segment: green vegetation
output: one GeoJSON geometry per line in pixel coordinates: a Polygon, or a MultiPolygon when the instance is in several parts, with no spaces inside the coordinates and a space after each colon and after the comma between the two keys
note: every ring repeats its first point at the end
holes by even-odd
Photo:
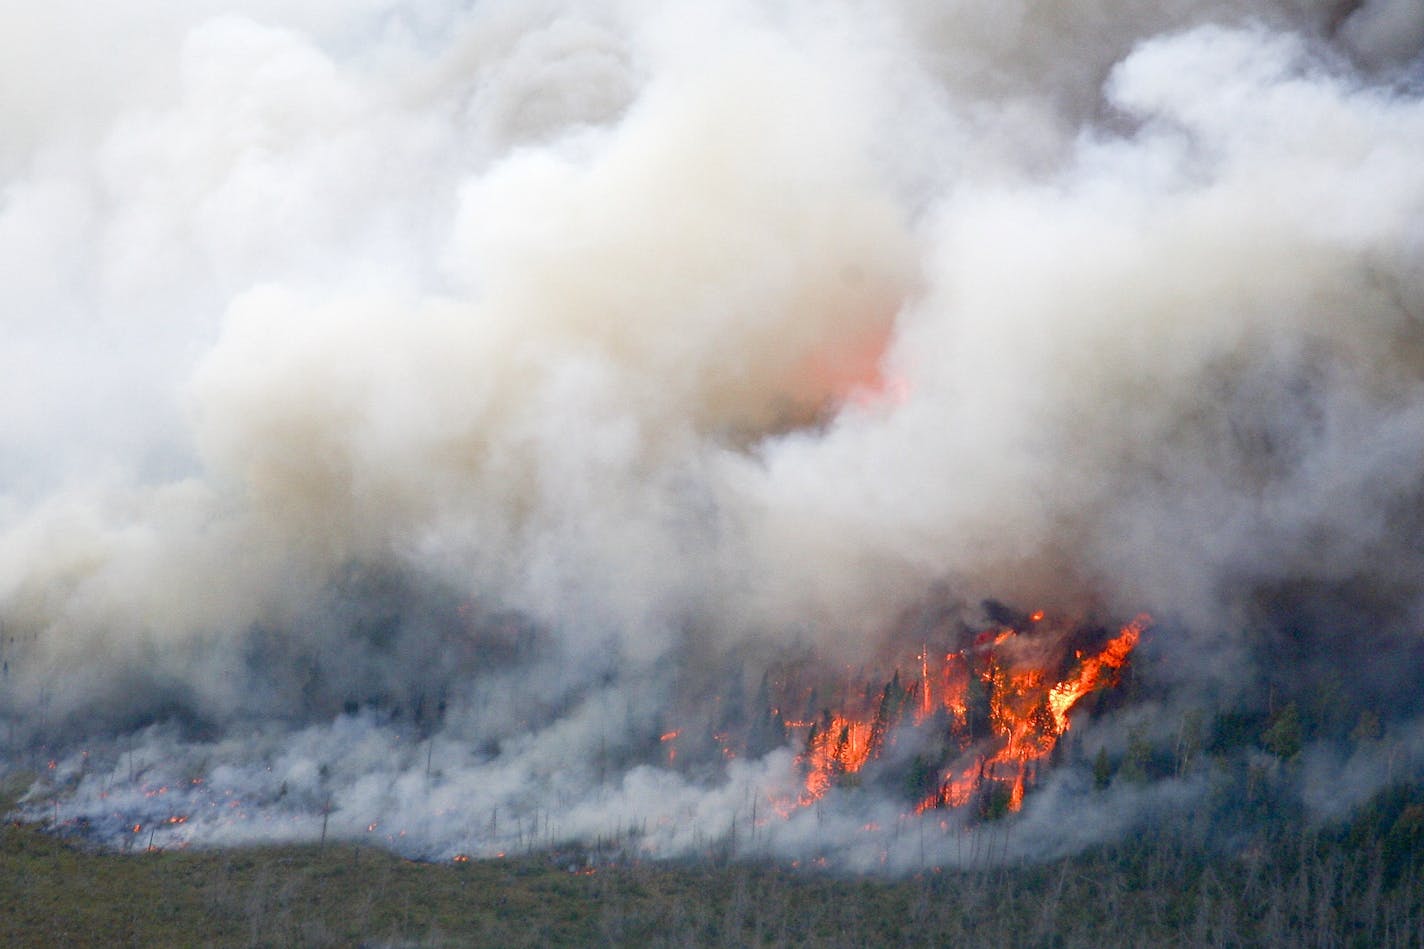
{"type": "Polygon", "coordinates": [[[377,850],[350,846],[253,848],[229,851],[99,854],[26,825],[6,824],[0,837],[0,944],[8,946],[92,945],[343,946],[817,945],[1010,946],[1416,946],[1424,944],[1424,787],[1397,787],[1381,793],[1351,823],[1319,832],[1284,831],[1236,843],[1231,852],[1209,854],[1164,834],[1142,836],[1064,860],[921,874],[902,879],[848,878],[786,867],[716,863],[602,865],[592,872],[569,854],[438,865],[410,862],[377,850]]]}

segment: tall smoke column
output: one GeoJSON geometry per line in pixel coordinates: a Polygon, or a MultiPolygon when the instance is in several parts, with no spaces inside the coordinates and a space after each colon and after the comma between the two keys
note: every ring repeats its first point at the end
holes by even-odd
{"type": "Polygon", "coordinates": [[[0,712],[9,760],[56,755],[74,816],[107,815],[151,778],[229,792],[277,821],[182,823],[194,840],[309,834],[329,806],[341,833],[400,822],[411,850],[495,849],[558,809],[570,836],[660,817],[654,846],[670,852],[725,830],[752,797],[797,784],[785,749],[710,778],[646,763],[680,692],[730,650],[809,649],[828,661],[869,662],[905,609],[938,584],[966,603],[990,596],[1069,612],[1158,616],[1175,682],[1230,699],[1260,677],[1261,636],[1291,636],[1303,676],[1326,666],[1390,699],[1408,694],[1424,600],[1417,512],[1424,483],[1424,165],[1424,14],[1412,0],[1110,3],[805,3],[451,2],[133,3],[99,13],[65,3],[0,10],[0,445],[0,712]]]}

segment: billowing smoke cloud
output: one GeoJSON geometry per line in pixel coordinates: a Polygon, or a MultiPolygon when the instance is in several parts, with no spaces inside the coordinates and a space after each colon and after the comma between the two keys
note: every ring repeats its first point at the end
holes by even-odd
{"type": "MultiPolygon", "coordinates": [[[[1413,693],[1424,618],[1424,162],[1424,13],[1413,0],[1097,3],[684,4],[417,0],[163,5],[136,0],[115,11],[58,4],[0,12],[0,440],[0,734],[15,765],[53,756],[70,818],[153,825],[203,842],[377,832],[413,853],[493,852],[556,838],[636,834],[656,853],[682,852],[728,836],[767,852],[835,851],[868,823],[895,829],[892,843],[844,845],[847,865],[912,865],[926,845],[889,798],[769,824],[756,818],[798,783],[791,748],[675,766],[660,736],[748,705],[760,670],[792,654],[864,667],[906,655],[903,620],[931,595],[956,606],[992,598],[1082,617],[1157,616],[1155,703],[1102,722],[1090,744],[1111,745],[1187,693],[1230,703],[1258,687],[1331,674],[1387,709],[1413,693]]],[[[1067,849],[1193,791],[1189,780],[1089,805],[1066,771],[1023,814],[1043,842],[1062,807],[1095,808],[1055,845],[1067,849]]]]}

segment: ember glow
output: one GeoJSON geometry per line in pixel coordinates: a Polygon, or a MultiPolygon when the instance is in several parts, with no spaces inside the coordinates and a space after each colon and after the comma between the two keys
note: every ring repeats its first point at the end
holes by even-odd
{"type": "Polygon", "coordinates": [[[677,755],[676,741],[680,735],[680,730],[676,730],[665,733],[659,737],[659,741],[666,747],[667,760],[669,764],[675,763],[677,755]]]}

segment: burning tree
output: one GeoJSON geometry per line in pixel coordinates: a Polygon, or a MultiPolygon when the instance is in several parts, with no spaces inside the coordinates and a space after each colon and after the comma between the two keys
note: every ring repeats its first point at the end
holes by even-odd
{"type": "Polygon", "coordinates": [[[809,805],[883,755],[908,728],[930,749],[914,756],[909,782],[917,812],[981,802],[984,812],[1019,811],[1027,788],[1070,727],[1070,713],[1085,696],[1116,685],[1149,620],[1142,615],[1095,645],[1071,648],[1090,634],[1046,622],[1043,613],[1034,613],[1022,627],[998,626],[975,637],[973,643],[956,651],[932,653],[927,645],[916,658],[920,674],[906,686],[897,669],[875,698],[859,707],[836,711],[826,708],[812,721],[787,723],[806,732],[800,760],[806,779],[796,804],[809,805]]]}

